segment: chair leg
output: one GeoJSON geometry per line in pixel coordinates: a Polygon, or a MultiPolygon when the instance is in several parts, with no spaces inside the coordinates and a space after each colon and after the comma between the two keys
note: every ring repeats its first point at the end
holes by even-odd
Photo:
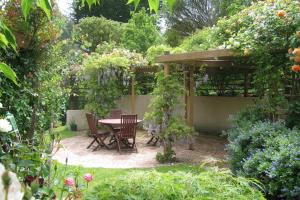
{"type": "Polygon", "coordinates": [[[153,134],[151,138],[147,143],[148,144],[150,144],[154,138],[153,134]]]}
{"type": "Polygon", "coordinates": [[[155,139],[155,143],[154,141],[153,146],[157,146],[156,145],[159,140],[159,137],[156,137],[155,139]]]}
{"type": "Polygon", "coordinates": [[[88,145],[87,149],[88,149],[96,142],[96,138],[94,138],[94,140],[88,145]]]}
{"type": "Polygon", "coordinates": [[[119,153],[121,149],[120,146],[120,142],[118,137],[116,137],[118,149],[119,153]]]}

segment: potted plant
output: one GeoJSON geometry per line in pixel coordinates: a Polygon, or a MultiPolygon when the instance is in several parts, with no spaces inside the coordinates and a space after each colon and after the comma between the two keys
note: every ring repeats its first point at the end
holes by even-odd
{"type": "Polygon", "coordinates": [[[77,124],[76,124],[74,119],[73,118],[70,124],[70,130],[73,131],[77,131],[77,124]]]}

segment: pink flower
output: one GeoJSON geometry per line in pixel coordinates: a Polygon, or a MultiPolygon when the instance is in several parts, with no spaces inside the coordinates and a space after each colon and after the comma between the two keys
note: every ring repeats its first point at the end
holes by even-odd
{"type": "Polygon", "coordinates": [[[69,177],[64,180],[64,185],[69,186],[74,186],[75,184],[75,182],[73,178],[69,177]]]}
{"type": "Polygon", "coordinates": [[[91,182],[93,180],[93,176],[89,173],[88,173],[84,175],[84,179],[88,182],[91,182]]]}

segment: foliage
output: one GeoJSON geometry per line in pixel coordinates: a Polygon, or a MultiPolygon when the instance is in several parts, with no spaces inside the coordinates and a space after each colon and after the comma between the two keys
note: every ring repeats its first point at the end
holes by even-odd
{"type": "Polygon", "coordinates": [[[234,173],[244,176],[255,178],[262,182],[265,186],[267,195],[273,198],[296,199],[300,198],[300,191],[298,185],[300,180],[299,171],[299,150],[300,133],[296,131],[292,131],[279,122],[273,123],[267,121],[263,122],[259,121],[250,125],[246,120],[244,124],[240,124],[231,130],[227,131],[229,143],[228,147],[229,151],[229,164],[234,173]]]}
{"type": "Polygon", "coordinates": [[[195,33],[191,36],[183,40],[180,46],[182,48],[187,51],[192,51],[207,50],[213,48],[215,48],[217,45],[216,41],[215,28],[203,28],[195,33]]]}
{"type": "Polygon", "coordinates": [[[83,64],[81,71],[81,80],[80,84],[86,89],[85,93],[85,97],[87,102],[86,109],[92,111],[100,117],[104,117],[108,114],[110,110],[116,106],[116,100],[119,99],[126,89],[129,84],[130,79],[132,75],[131,71],[131,67],[137,66],[144,65],[145,61],[141,54],[133,53],[124,49],[113,49],[112,52],[107,53],[101,55],[97,53],[92,53],[91,55],[84,59],[83,64]]]}
{"type": "Polygon", "coordinates": [[[252,4],[258,1],[256,0],[224,0],[226,1],[221,1],[220,5],[221,15],[224,16],[231,16],[250,6],[252,4]]]}
{"type": "MultiPolygon", "coordinates": [[[[72,16],[75,20],[77,22],[81,19],[87,17],[100,17],[102,16],[108,19],[120,22],[122,22],[126,23],[130,18],[130,12],[134,10],[134,6],[126,4],[127,0],[112,1],[108,0],[104,0],[99,4],[94,5],[90,8],[86,3],[83,7],[81,0],[77,0],[73,2],[72,6],[74,11],[73,10],[72,16]]],[[[139,7],[143,7],[147,8],[148,4],[147,0],[143,0],[141,1],[140,2],[139,7]]]]}
{"type": "Polygon", "coordinates": [[[170,28],[166,30],[163,36],[164,36],[166,44],[171,45],[169,46],[174,47],[179,46],[183,39],[183,36],[180,35],[178,31],[177,32],[174,28],[170,28]]]}
{"type": "MultiPolygon", "coordinates": [[[[149,5],[151,12],[152,10],[155,11],[157,14],[160,4],[164,3],[165,4],[172,10],[175,4],[176,4],[176,0],[165,0],[161,1],[157,0],[148,0],[149,5]]],[[[128,0],[128,3],[133,3],[136,9],[139,4],[140,4],[140,0],[128,0]]]]}
{"type": "Polygon", "coordinates": [[[81,45],[81,48],[88,52],[93,51],[95,51],[97,45],[101,44],[104,42],[109,42],[113,41],[118,43],[119,42],[122,35],[123,29],[123,25],[120,23],[115,21],[109,20],[103,17],[87,17],[82,19],[81,19],[78,24],[75,25],[73,31],[73,40],[81,45]]]}
{"type": "Polygon", "coordinates": [[[157,23],[157,19],[155,16],[147,14],[146,10],[144,9],[143,9],[137,13],[132,13],[132,17],[131,18],[128,22],[125,27],[123,36],[122,37],[122,42],[123,46],[132,51],[136,51],[142,53],[146,52],[149,47],[153,45],[161,43],[162,39],[158,29],[157,23]]]}
{"type": "Polygon", "coordinates": [[[220,1],[212,0],[177,0],[172,10],[166,9],[166,12],[164,14],[166,19],[166,23],[169,27],[177,32],[181,36],[188,36],[194,32],[198,29],[202,29],[204,27],[209,27],[214,25],[218,19],[220,15],[220,1]]]}
{"type": "Polygon", "coordinates": [[[182,53],[185,51],[179,47],[173,48],[167,45],[155,45],[150,47],[149,47],[146,53],[146,57],[148,61],[152,64],[154,64],[156,63],[155,60],[156,57],[166,54],[177,53],[182,53]]]}
{"type": "Polygon", "coordinates": [[[175,74],[172,76],[169,75],[165,76],[161,71],[157,75],[157,86],[152,93],[153,97],[149,106],[150,111],[146,113],[144,117],[146,121],[152,122],[156,124],[160,127],[160,138],[162,139],[164,146],[164,154],[157,157],[160,161],[165,161],[169,158],[172,159],[167,161],[173,161],[172,144],[175,137],[180,137],[190,135],[193,133],[193,129],[189,127],[182,121],[181,116],[176,115],[175,109],[178,109],[179,101],[180,103],[179,97],[183,94],[184,90],[180,81],[179,77],[175,74]]]}
{"type": "Polygon", "coordinates": [[[299,101],[295,101],[290,104],[289,105],[288,114],[286,120],[286,126],[290,128],[295,128],[293,127],[300,129],[300,103],[299,101]]]}
{"type": "Polygon", "coordinates": [[[264,199],[262,193],[256,189],[252,188],[250,184],[257,184],[253,181],[242,178],[235,178],[230,173],[226,172],[210,170],[204,170],[196,174],[181,172],[173,172],[161,173],[156,171],[142,172],[136,172],[128,174],[129,175],[119,177],[114,180],[106,181],[105,183],[95,187],[93,191],[89,193],[85,199],[139,199],[143,200],[150,199],[170,199],[175,200],[184,199],[188,200],[193,199],[264,199]]]}

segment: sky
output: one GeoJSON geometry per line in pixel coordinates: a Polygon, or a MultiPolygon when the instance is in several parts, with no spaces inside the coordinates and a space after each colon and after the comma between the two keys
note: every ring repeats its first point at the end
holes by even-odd
{"type": "Polygon", "coordinates": [[[70,6],[73,0],[56,0],[58,4],[59,10],[60,10],[62,14],[69,16],[71,12],[71,10],[70,6]]]}

